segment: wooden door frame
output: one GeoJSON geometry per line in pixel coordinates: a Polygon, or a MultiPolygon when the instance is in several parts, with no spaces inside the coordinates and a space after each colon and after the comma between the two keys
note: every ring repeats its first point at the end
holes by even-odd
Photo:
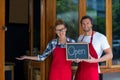
{"type": "MultiPolygon", "coordinates": [[[[106,36],[111,47],[112,49],[112,0],[106,0],[106,36]]],[[[102,66],[100,67],[101,69],[101,73],[105,73],[116,72],[120,72],[120,65],[112,65],[112,60],[108,60],[110,61],[106,61],[106,66],[102,66]]]]}
{"type": "MultiPolygon", "coordinates": [[[[46,35],[45,30],[45,0],[41,0],[41,5],[39,6],[41,6],[40,21],[41,21],[40,24],[40,36],[41,40],[40,38],[40,45],[39,43],[40,47],[40,53],[44,53],[43,52],[45,48],[45,40],[46,42],[45,35],[46,35]]],[[[29,68],[28,66],[29,69],[28,74],[28,78],[29,80],[33,80],[33,75],[32,77],[33,73],[33,69],[36,68],[40,69],[40,80],[45,80],[45,61],[39,62],[34,61],[30,61],[29,64],[29,68]]],[[[34,24],[33,26],[34,20],[33,22],[34,16],[33,17],[34,13],[34,7],[33,9],[34,5],[33,7],[34,0],[29,0],[29,24],[30,38],[30,43],[29,41],[30,47],[30,55],[33,56],[34,55],[33,52],[33,40],[34,36],[33,34],[33,30],[34,24]]]]}
{"type": "MultiPolygon", "coordinates": [[[[46,2],[46,6],[45,10],[46,14],[46,16],[45,20],[46,18],[45,23],[46,23],[45,28],[46,26],[45,33],[46,33],[45,38],[45,45],[47,45],[49,41],[56,37],[56,35],[53,29],[54,23],[55,25],[56,17],[56,0],[45,0],[46,2]]],[[[46,76],[45,80],[48,80],[49,72],[51,61],[51,57],[48,57],[45,61],[45,75],[46,73],[45,78],[46,76]]]]}
{"type": "MultiPolygon", "coordinates": [[[[106,27],[105,25],[106,31],[106,36],[111,47],[112,49],[112,0],[105,0],[106,5],[105,9],[106,7],[105,11],[106,9],[105,13],[106,11],[106,27]]],[[[101,72],[101,73],[116,72],[120,72],[120,65],[112,65],[112,60],[108,60],[110,61],[106,61],[106,65],[102,66],[100,66],[101,72]]],[[[45,5],[49,6],[47,8],[47,12],[46,10],[47,17],[45,17],[50,19],[53,18],[52,20],[57,20],[55,19],[56,13],[56,0],[54,0],[52,4],[48,4],[48,3],[45,5]],[[55,17],[50,17],[49,18],[50,14],[54,14],[55,15],[51,15],[55,17]]],[[[80,22],[81,17],[85,15],[86,15],[86,0],[78,0],[79,2],[78,1],[79,5],[78,3],[79,11],[78,17],[79,15],[78,21],[80,22]]],[[[49,29],[48,29],[51,25],[48,24],[51,22],[55,22],[53,21],[48,20],[50,21],[45,23],[49,25],[47,27],[46,25],[46,31],[49,31],[49,29]]],[[[83,32],[81,28],[81,26],[79,23],[79,34],[81,34],[83,32]]],[[[47,41],[51,39],[53,37],[49,37],[49,35],[48,37],[49,33],[45,34],[47,35],[47,39],[46,37],[47,41]]],[[[72,67],[73,71],[76,70],[77,67],[72,67]]],[[[47,62],[46,64],[50,64],[50,62],[48,61],[49,59],[45,62],[47,62]]],[[[48,0],[49,3],[51,3],[49,1],[51,0],[48,0]]]]}
{"type": "Polygon", "coordinates": [[[5,26],[5,0],[0,0],[0,72],[1,76],[0,74],[0,80],[5,80],[5,71],[4,67],[5,63],[5,58],[4,60],[5,56],[5,29],[4,31],[3,26],[5,26]]]}
{"type": "MultiPolygon", "coordinates": [[[[45,39],[46,41],[45,34],[46,36],[45,28],[46,30],[45,25],[45,13],[46,15],[45,8],[45,0],[41,0],[41,15],[40,20],[41,18],[40,22],[41,20],[40,24],[41,22],[40,27],[41,25],[40,32],[40,36],[41,38],[40,43],[41,45],[40,50],[41,55],[42,54],[46,46],[45,45],[45,39]]],[[[41,80],[45,80],[45,61],[41,62],[39,68],[40,66],[41,75],[40,73],[41,77],[41,80]]]]}
{"type": "MultiPolygon", "coordinates": [[[[43,13],[44,13],[41,18],[42,18],[41,23],[44,23],[40,25],[42,26],[41,29],[41,40],[42,38],[41,42],[42,46],[41,47],[41,54],[45,48],[45,47],[50,40],[56,37],[55,36],[53,29],[52,31],[52,26],[54,25],[56,18],[56,0],[41,0],[44,2],[41,4],[45,4],[43,6],[43,13]]],[[[112,0],[105,0],[106,2],[106,35],[111,46],[112,46],[112,36],[109,35],[112,35],[112,0]]],[[[112,65],[112,60],[108,60],[110,61],[107,61],[105,66],[101,66],[100,69],[101,67],[101,71],[102,73],[111,72],[120,72],[120,68],[119,66],[117,67],[111,67],[112,65]]],[[[86,15],[86,0],[78,0],[79,2],[79,12],[78,17],[79,15],[78,21],[80,22],[81,17],[85,15],[86,15]]],[[[51,58],[50,57],[45,60],[45,64],[41,67],[39,68],[44,69],[46,70],[44,70],[42,75],[45,75],[43,79],[41,80],[48,80],[48,76],[51,60],[50,62],[51,58]]],[[[79,34],[83,33],[82,32],[81,26],[79,23],[79,34]]],[[[76,67],[71,68],[74,70],[72,71],[76,70],[76,67]]]]}
{"type": "MultiPolygon", "coordinates": [[[[29,12],[28,14],[29,18],[29,45],[30,43],[29,48],[29,55],[32,55],[33,45],[33,0],[29,0],[28,2],[29,8],[28,6],[29,12]]],[[[28,79],[31,80],[32,80],[32,70],[33,70],[31,65],[31,61],[29,61],[28,66],[28,79]]]]}

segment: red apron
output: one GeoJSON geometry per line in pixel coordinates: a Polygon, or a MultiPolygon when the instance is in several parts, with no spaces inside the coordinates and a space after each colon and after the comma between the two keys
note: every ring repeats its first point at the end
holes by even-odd
{"type": "Polygon", "coordinates": [[[71,61],[67,61],[66,58],[66,49],[64,48],[59,48],[57,45],[53,52],[52,62],[50,70],[49,79],[50,80],[72,80],[72,74],[71,65],[71,61]]]}
{"type": "MultiPolygon", "coordinates": [[[[78,64],[78,68],[75,76],[75,80],[99,80],[98,69],[98,63],[91,63],[85,62],[81,62],[78,64]]],[[[90,39],[89,47],[89,51],[91,56],[95,58],[98,58],[97,54],[92,44],[93,37],[93,33],[92,31],[91,41],[90,39]]],[[[83,36],[83,38],[84,38],[84,37],[83,36]]],[[[83,40],[83,39],[82,38],[82,40],[83,40]]]]}

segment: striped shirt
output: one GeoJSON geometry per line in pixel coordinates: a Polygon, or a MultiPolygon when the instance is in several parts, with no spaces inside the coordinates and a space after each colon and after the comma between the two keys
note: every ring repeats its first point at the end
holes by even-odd
{"type": "MultiPolygon", "coordinates": [[[[38,55],[38,60],[40,61],[44,61],[53,51],[56,47],[57,44],[58,46],[58,47],[62,48],[66,48],[66,44],[62,44],[58,42],[58,38],[54,39],[48,43],[48,44],[42,55],[38,55]]],[[[72,39],[67,37],[67,42],[70,43],[74,43],[76,41],[72,39]]]]}

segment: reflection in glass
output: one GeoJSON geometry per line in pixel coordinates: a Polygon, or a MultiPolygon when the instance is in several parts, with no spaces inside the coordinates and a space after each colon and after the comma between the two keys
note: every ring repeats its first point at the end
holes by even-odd
{"type": "Polygon", "coordinates": [[[76,40],[78,36],[78,0],[57,0],[56,7],[57,13],[56,11],[57,17],[58,19],[62,19],[67,25],[68,29],[67,36],[72,38],[76,40]]]}
{"type": "Polygon", "coordinates": [[[32,75],[32,77],[33,75],[32,80],[41,80],[40,77],[40,69],[36,68],[33,68],[32,75]]]}
{"type": "Polygon", "coordinates": [[[86,5],[87,3],[87,9],[86,14],[92,17],[94,22],[93,21],[94,28],[93,26],[94,30],[95,30],[101,33],[105,34],[105,22],[106,24],[105,19],[105,0],[87,0],[87,1],[86,5]]]}
{"type": "MultiPolygon", "coordinates": [[[[105,0],[87,0],[86,6],[87,5],[86,9],[87,7],[86,14],[92,17],[93,19],[93,30],[97,31],[105,35],[105,30],[106,28],[105,27],[106,23],[105,25],[106,21],[105,23],[105,15],[106,17],[105,13],[106,15],[105,10],[105,0]]],[[[100,63],[100,65],[105,65],[105,62],[101,62],[103,63],[100,63]]]]}
{"type": "Polygon", "coordinates": [[[112,0],[112,17],[113,15],[112,19],[113,27],[112,25],[113,33],[113,39],[112,37],[113,41],[112,39],[113,43],[112,41],[113,54],[113,58],[112,62],[113,60],[113,65],[115,65],[120,64],[120,0],[112,0]]]}
{"type": "Polygon", "coordinates": [[[109,73],[103,74],[103,79],[101,80],[120,80],[120,73],[118,72],[114,73],[109,73]]]}

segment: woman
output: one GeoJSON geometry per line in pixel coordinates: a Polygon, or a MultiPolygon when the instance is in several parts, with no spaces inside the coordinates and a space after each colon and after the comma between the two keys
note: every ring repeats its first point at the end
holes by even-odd
{"type": "Polygon", "coordinates": [[[58,38],[54,39],[48,43],[47,47],[43,53],[42,55],[35,56],[31,57],[33,56],[22,56],[19,58],[16,59],[21,60],[27,59],[34,60],[44,61],[42,60],[45,60],[51,53],[52,55],[52,60],[49,76],[49,80],[72,80],[72,74],[71,65],[71,61],[67,61],[66,58],[66,43],[69,42],[67,43],[75,42],[73,39],[66,37],[66,34],[67,28],[65,24],[62,20],[57,20],[55,24],[55,33],[57,34],[58,38]]]}

